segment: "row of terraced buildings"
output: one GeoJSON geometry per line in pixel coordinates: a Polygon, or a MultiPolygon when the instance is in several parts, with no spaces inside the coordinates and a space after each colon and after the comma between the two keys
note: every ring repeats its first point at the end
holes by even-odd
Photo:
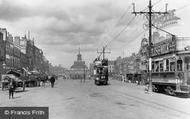
{"type": "Polygon", "coordinates": [[[26,35],[22,37],[18,36],[14,36],[14,37],[8,32],[6,28],[0,28],[0,75],[4,74],[5,73],[10,70],[15,70],[23,68],[28,71],[36,71],[43,74],[48,74],[49,72],[49,68],[50,64],[49,62],[44,55],[42,49],[38,48],[34,43],[34,38],[32,41],[29,36],[27,37],[26,35]]]}

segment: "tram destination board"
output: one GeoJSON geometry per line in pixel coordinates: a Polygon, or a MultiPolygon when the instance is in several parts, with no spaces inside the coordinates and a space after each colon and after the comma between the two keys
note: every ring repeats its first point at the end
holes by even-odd
{"type": "Polygon", "coordinates": [[[151,56],[157,56],[169,53],[172,53],[176,51],[176,41],[175,37],[170,37],[172,38],[169,38],[153,45],[151,49],[151,56]]]}

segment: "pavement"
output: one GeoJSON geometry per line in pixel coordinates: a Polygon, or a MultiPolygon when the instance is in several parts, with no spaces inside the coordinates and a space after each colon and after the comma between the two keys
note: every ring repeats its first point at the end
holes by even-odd
{"type": "Polygon", "coordinates": [[[190,119],[190,98],[181,98],[153,92],[147,93],[144,92],[144,88],[145,87],[130,83],[122,83],[121,81],[113,80],[109,80],[109,85],[103,86],[95,86],[93,80],[88,80],[84,83],[81,83],[80,80],[64,80],[60,79],[56,81],[55,88],[51,88],[49,84],[45,87],[41,87],[27,88],[25,92],[16,93],[14,99],[8,99],[8,91],[0,91],[0,107],[7,106],[45,106],[49,107],[50,119],[154,119],[162,119],[160,118],[169,119],[190,119]]]}

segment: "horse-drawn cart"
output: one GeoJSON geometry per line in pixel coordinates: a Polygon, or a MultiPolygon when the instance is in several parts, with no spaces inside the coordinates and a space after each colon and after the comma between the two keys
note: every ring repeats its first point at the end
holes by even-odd
{"type": "Polygon", "coordinates": [[[19,73],[15,71],[10,71],[5,74],[2,74],[2,82],[1,80],[2,86],[2,90],[8,89],[8,87],[11,81],[14,85],[15,90],[20,90],[25,91],[25,81],[20,73],[19,73]]]}

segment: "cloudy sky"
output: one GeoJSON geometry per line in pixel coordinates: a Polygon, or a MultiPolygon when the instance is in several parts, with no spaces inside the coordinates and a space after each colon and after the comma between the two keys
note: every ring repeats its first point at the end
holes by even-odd
{"type": "MultiPolygon", "coordinates": [[[[97,49],[101,49],[105,45],[109,43],[107,50],[112,52],[106,55],[109,59],[114,59],[119,56],[129,56],[133,52],[137,53],[140,46],[141,37],[147,37],[147,32],[145,32],[142,26],[146,19],[144,16],[137,16],[133,19],[134,15],[132,13],[132,3],[135,2],[137,11],[145,9],[148,4],[148,0],[0,0],[0,27],[5,28],[14,36],[18,35],[23,36],[30,29],[31,35],[35,39],[35,43],[39,48],[43,50],[45,55],[50,62],[55,65],[60,64],[68,69],[76,59],[79,46],[84,59],[88,63],[90,62],[98,56],[97,49]],[[114,41],[114,39],[127,25],[127,28],[114,41]]],[[[190,0],[152,0],[153,4],[156,3],[154,7],[155,11],[159,10],[164,11],[164,7],[165,3],[168,3],[168,9],[177,9],[176,15],[181,18],[177,25],[165,29],[179,36],[189,37],[190,17],[190,0]]]]}

